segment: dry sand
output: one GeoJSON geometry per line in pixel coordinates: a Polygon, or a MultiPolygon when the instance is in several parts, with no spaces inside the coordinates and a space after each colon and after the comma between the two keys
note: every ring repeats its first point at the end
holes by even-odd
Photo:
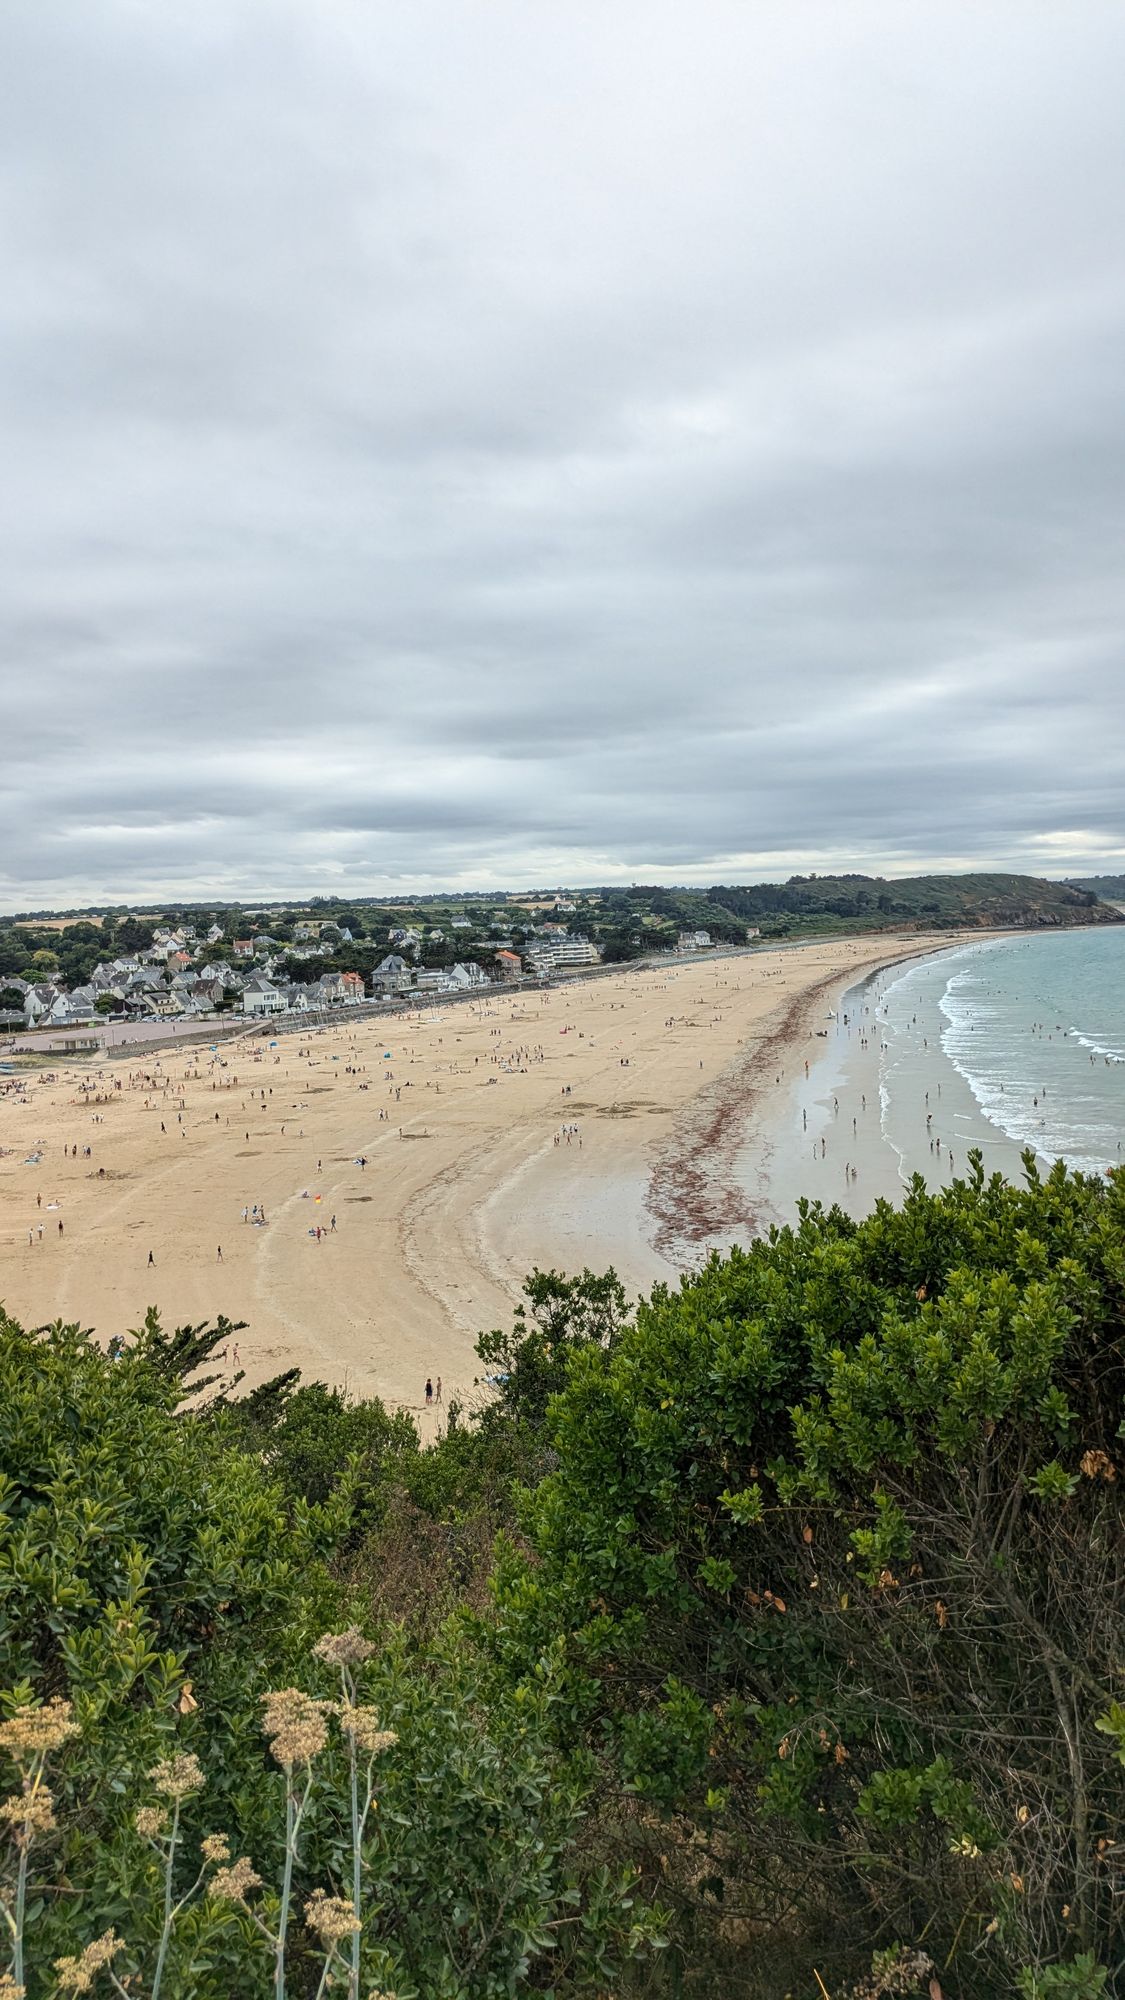
{"type": "Polygon", "coordinates": [[[152,1304],[170,1326],[225,1315],[247,1322],[239,1356],[251,1383],[296,1364],[309,1374],[417,1411],[427,1374],[443,1378],[444,1394],[472,1392],[477,1331],[508,1322],[526,1272],[535,1265],[570,1271],[615,1265],[632,1293],[691,1268],[712,1247],[748,1238],[760,1224],[739,1172],[749,1123],[821,1048],[815,1037],[834,993],[861,971],[927,950],[933,941],[882,937],[635,969],[534,993],[492,991],[477,1003],[279,1037],[274,1049],[260,1035],[220,1045],[65,1065],[0,1096],[0,1300],[25,1325],[76,1318],[106,1340],[137,1325],[152,1304]],[[255,1202],[266,1211],[263,1228],[241,1220],[255,1202]]]}

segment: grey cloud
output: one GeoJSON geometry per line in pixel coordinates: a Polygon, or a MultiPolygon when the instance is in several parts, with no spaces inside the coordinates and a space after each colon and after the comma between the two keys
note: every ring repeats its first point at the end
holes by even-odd
{"type": "Polygon", "coordinates": [[[103,0],[87,9],[44,0],[0,25],[0,548],[0,908],[167,893],[263,894],[512,880],[729,879],[814,866],[1120,867],[1125,859],[1125,586],[1119,558],[1125,517],[1125,133],[1117,103],[1125,19],[1091,2],[1047,19],[1018,6],[787,6],[628,0],[613,8],[305,5],[302,0],[103,0]]]}

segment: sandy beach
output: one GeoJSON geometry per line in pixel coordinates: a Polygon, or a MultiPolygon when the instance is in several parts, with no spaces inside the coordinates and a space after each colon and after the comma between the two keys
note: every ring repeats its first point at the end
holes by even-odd
{"type": "Polygon", "coordinates": [[[444,1395],[472,1393],[477,1331],[507,1322],[530,1267],[617,1269],[632,1294],[690,1268],[711,1250],[750,1237],[773,1213],[748,1163],[747,1144],[793,1122],[793,1095],[818,1068],[840,992],[870,971],[930,951],[937,941],[913,937],[841,941],[637,969],[533,992],[494,990],[478,1003],[295,1034],[168,1050],[0,1077],[0,1299],[23,1324],[75,1318],[106,1340],[137,1325],[151,1304],[173,1325],[225,1315],[246,1322],[238,1356],[251,1384],[289,1367],[417,1411],[427,1375],[443,1378],[444,1395]]]}

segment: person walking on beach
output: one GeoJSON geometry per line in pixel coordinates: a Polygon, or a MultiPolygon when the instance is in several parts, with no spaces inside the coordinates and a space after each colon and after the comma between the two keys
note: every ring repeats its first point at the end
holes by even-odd
{"type": "Polygon", "coordinates": [[[217,1248],[217,1262],[221,1264],[223,1261],[223,1254],[221,1246],[220,1244],[217,1248]]]}
{"type": "Polygon", "coordinates": [[[439,1405],[443,1402],[442,1379],[439,1374],[436,1380],[434,1395],[435,1404],[439,1405]]]}
{"type": "Polygon", "coordinates": [[[433,1402],[433,1385],[431,1379],[427,1376],[425,1387],[425,1402],[427,1407],[431,1406],[433,1402]]]}
{"type": "Polygon", "coordinates": [[[151,1247],[148,1253],[148,1266],[154,1266],[155,1262],[154,1255],[151,1247]]]}

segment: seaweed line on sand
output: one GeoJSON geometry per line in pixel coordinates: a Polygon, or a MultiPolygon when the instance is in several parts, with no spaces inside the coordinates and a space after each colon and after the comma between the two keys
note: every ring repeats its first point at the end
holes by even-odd
{"type": "MultiPolygon", "coordinates": [[[[736,1175],[738,1156],[765,1083],[782,1066],[780,1062],[826,992],[840,983],[838,967],[788,1001],[775,1025],[761,1034],[693,1101],[657,1156],[646,1191],[645,1206],[655,1225],[653,1246],[672,1263],[687,1261],[691,1251],[720,1237],[729,1243],[736,1234],[759,1235],[760,1221],[736,1175]]],[[[864,968],[856,965],[852,974],[859,975],[864,968]]]]}

